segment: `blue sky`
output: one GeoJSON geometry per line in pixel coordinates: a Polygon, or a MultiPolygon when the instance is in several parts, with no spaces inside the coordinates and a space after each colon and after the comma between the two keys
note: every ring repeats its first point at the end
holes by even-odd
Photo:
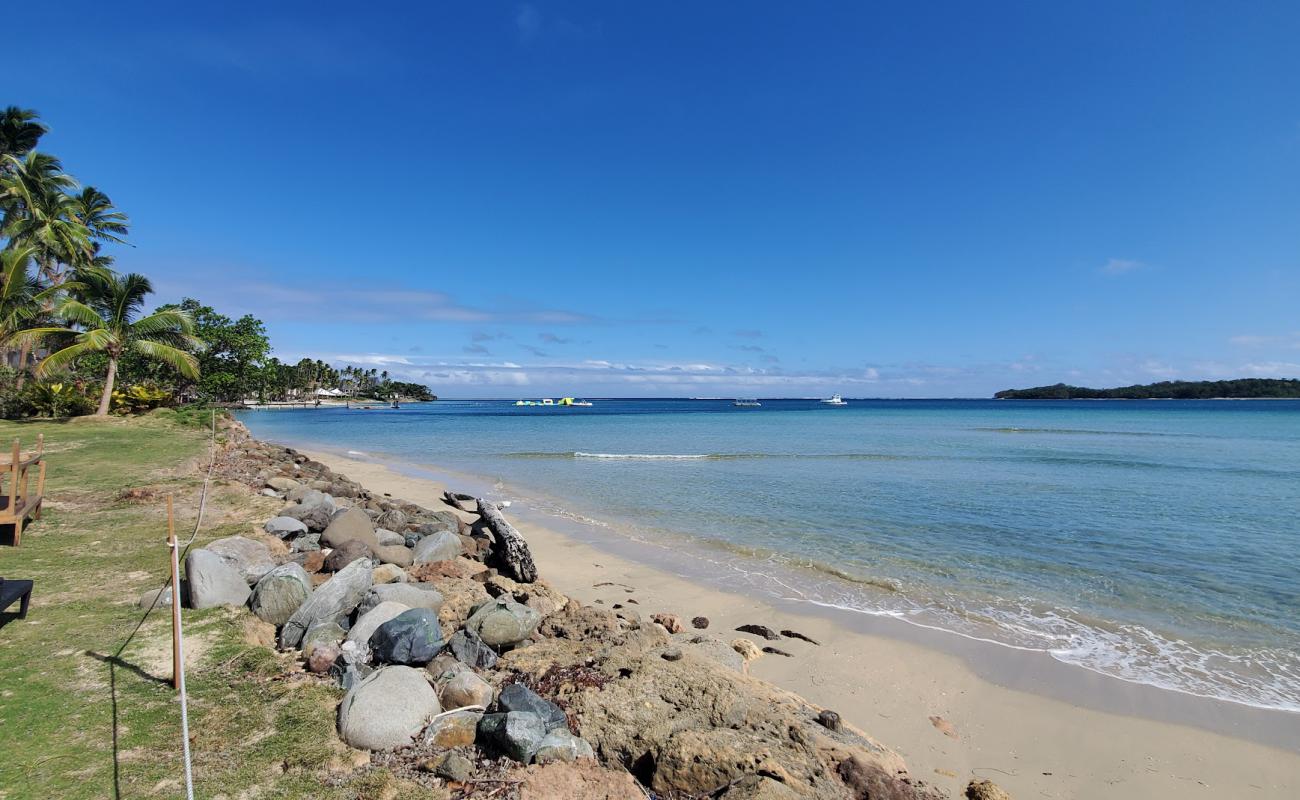
{"type": "Polygon", "coordinates": [[[133,248],[118,248],[119,267],[151,275],[164,301],[190,294],[231,314],[253,312],[266,321],[280,358],[316,357],[389,369],[448,396],[711,395],[984,396],[999,388],[1063,381],[1101,386],[1181,377],[1300,376],[1300,4],[1146,3],[372,3],[53,4],[21,12],[18,29],[58,34],[11,38],[7,60],[33,66],[5,74],[0,101],[38,109],[53,130],[42,144],[84,182],[103,188],[133,218],[133,248]]]}

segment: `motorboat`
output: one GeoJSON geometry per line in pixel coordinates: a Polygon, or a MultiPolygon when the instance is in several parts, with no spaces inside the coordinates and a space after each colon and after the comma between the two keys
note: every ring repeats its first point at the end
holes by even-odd
{"type": "Polygon", "coordinates": [[[849,404],[838,394],[834,394],[829,398],[820,400],[821,404],[833,406],[845,406],[849,404]]]}
{"type": "Polygon", "coordinates": [[[756,408],[761,407],[761,403],[757,399],[751,398],[748,399],[744,398],[738,398],[733,403],[734,407],[756,408]]]}

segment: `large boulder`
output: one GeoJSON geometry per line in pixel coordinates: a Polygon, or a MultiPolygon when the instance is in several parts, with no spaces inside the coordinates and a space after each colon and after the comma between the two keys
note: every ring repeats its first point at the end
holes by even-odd
{"type": "Polygon", "coordinates": [[[237,570],[249,585],[255,584],[267,573],[277,565],[266,544],[240,536],[231,536],[215,540],[207,544],[204,549],[217,554],[230,566],[237,570]]]}
{"type": "Polygon", "coordinates": [[[372,586],[372,572],[370,562],[364,558],[353,562],[317,588],[303,605],[298,608],[281,629],[280,644],[283,648],[296,647],[309,626],[317,622],[336,619],[352,612],[372,586]]]}
{"type": "Polygon", "coordinates": [[[297,563],[290,562],[275,567],[260,579],[254,588],[249,606],[255,615],[265,621],[277,626],[283,625],[311,594],[311,581],[305,570],[297,563]]]}
{"type": "Polygon", "coordinates": [[[523,764],[529,764],[548,732],[541,717],[530,712],[518,711],[515,712],[485,714],[478,723],[478,742],[490,752],[504,755],[523,764]]]}
{"type": "Polygon", "coordinates": [[[265,531],[269,534],[282,539],[309,532],[307,525],[298,519],[286,516],[276,516],[267,521],[263,526],[265,531]]]}
{"type": "Polygon", "coordinates": [[[288,492],[302,485],[297,481],[287,477],[275,476],[266,480],[266,486],[280,492],[288,492]]]}
{"type": "Polygon", "coordinates": [[[363,614],[386,600],[404,604],[410,608],[426,608],[436,613],[440,610],[443,604],[443,597],[436,589],[421,584],[401,583],[373,585],[358,606],[358,612],[363,614]]]}
{"type": "Polygon", "coordinates": [[[436,613],[428,609],[410,609],[378,627],[369,640],[372,653],[378,661],[391,664],[412,664],[421,665],[429,663],[443,646],[442,633],[436,613]]]}
{"type": "Polygon", "coordinates": [[[436,511],[427,511],[420,516],[420,523],[415,531],[422,537],[428,536],[443,531],[454,533],[460,533],[462,524],[459,518],[451,510],[438,510],[436,511]]]}
{"type": "Polygon", "coordinates": [[[494,667],[498,659],[496,652],[486,645],[476,633],[463,629],[459,629],[451,637],[449,643],[449,649],[454,657],[460,662],[470,667],[488,669],[494,667]]]}
{"type": "Polygon", "coordinates": [[[292,504],[287,506],[280,511],[279,516],[298,520],[305,524],[310,531],[322,531],[329,525],[335,511],[323,503],[310,505],[300,504],[292,504]]]}
{"type": "Polygon", "coordinates": [[[337,572],[349,564],[359,559],[370,559],[373,553],[370,547],[360,540],[348,540],[332,550],[325,559],[324,566],[325,571],[337,572]]]}
{"type": "Polygon", "coordinates": [[[466,621],[465,628],[476,634],[487,644],[493,647],[500,647],[518,644],[533,634],[541,620],[541,615],[532,609],[503,596],[488,601],[479,605],[466,621]]]}
{"type": "Polygon", "coordinates": [[[323,532],[321,540],[324,545],[336,548],[351,540],[363,541],[372,551],[380,546],[376,536],[374,526],[369,516],[359,507],[354,506],[333,518],[323,532]]]}
{"type": "Polygon", "coordinates": [[[242,575],[218,554],[202,548],[191,550],[186,557],[186,572],[190,607],[196,610],[224,605],[241,606],[248,600],[250,588],[242,575]]]}
{"type": "Polygon", "coordinates": [[[437,696],[421,670],[403,666],[389,666],[377,670],[351,688],[339,706],[339,735],[349,746],[371,750],[393,749],[410,744],[441,709],[437,696]]]}
{"type": "Polygon", "coordinates": [[[527,712],[537,715],[543,722],[548,732],[562,729],[567,731],[567,719],[563,710],[556,704],[543,698],[522,684],[516,683],[504,687],[499,694],[497,702],[499,711],[508,712],[527,712]]]}
{"type": "Polygon", "coordinates": [[[470,706],[479,706],[486,708],[492,703],[494,692],[493,686],[471,670],[465,669],[442,681],[440,687],[440,698],[444,708],[455,709],[470,706]]]}
{"type": "Polygon", "coordinates": [[[542,764],[554,762],[573,762],[580,758],[594,758],[594,751],[590,744],[582,738],[575,736],[567,729],[556,729],[548,732],[541,742],[534,756],[536,763],[542,764]]]}
{"type": "Polygon", "coordinates": [[[467,747],[474,744],[477,737],[477,727],[483,715],[482,711],[467,709],[460,709],[441,715],[428,726],[423,735],[424,741],[441,748],[467,747]]]}
{"type": "Polygon", "coordinates": [[[381,603],[372,609],[359,616],[347,634],[346,641],[355,642],[364,648],[368,648],[370,639],[373,634],[379,627],[409,610],[409,607],[397,602],[388,601],[381,603]]]}
{"type": "Polygon", "coordinates": [[[413,551],[402,544],[392,544],[388,545],[381,545],[373,550],[375,556],[380,562],[404,567],[411,566],[413,562],[413,551]]]}
{"type": "Polygon", "coordinates": [[[441,531],[422,538],[414,547],[413,558],[414,564],[421,564],[448,560],[453,559],[462,554],[464,550],[460,537],[454,533],[447,531],[441,531]]]}

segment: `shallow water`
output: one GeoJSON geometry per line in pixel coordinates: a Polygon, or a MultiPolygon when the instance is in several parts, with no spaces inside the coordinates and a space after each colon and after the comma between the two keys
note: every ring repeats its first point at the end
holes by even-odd
{"type": "Polygon", "coordinates": [[[269,440],[451,467],[485,477],[557,514],[603,521],[618,533],[699,550],[703,557],[734,562],[757,588],[773,580],[808,600],[885,615],[1048,653],[1063,661],[1133,681],[1265,707],[1300,710],[1300,401],[853,401],[844,409],[805,401],[764,401],[762,408],[734,408],[729,401],[605,400],[589,408],[521,408],[503,401],[449,401],[370,411],[328,409],[252,412],[242,417],[256,435],[269,440]]]}

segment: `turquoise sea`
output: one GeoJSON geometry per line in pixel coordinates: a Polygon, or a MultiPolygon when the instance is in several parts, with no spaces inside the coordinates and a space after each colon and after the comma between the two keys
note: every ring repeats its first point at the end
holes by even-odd
{"type": "Polygon", "coordinates": [[[498,494],[549,513],[600,525],[601,534],[660,542],[743,575],[753,588],[926,625],[1011,646],[1049,652],[1058,660],[1131,681],[1263,707],[1300,711],[1300,401],[854,401],[840,409],[805,400],[764,400],[761,408],[735,408],[729,400],[596,400],[591,408],[520,408],[507,401],[441,401],[390,410],[327,409],[249,412],[241,418],[265,440],[418,465],[437,465],[483,478],[498,494]]]}

